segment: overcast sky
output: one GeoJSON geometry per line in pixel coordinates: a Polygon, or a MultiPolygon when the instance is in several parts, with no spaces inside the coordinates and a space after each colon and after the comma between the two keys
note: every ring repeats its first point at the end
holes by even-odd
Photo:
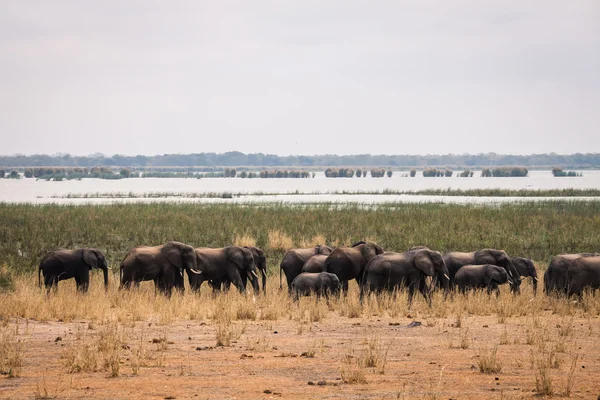
{"type": "Polygon", "coordinates": [[[96,152],[125,155],[240,151],[280,154],[339,154],[546,153],[600,152],[600,0],[399,1],[249,0],[232,1],[64,0],[4,0],[0,2],[0,154],[69,153],[80,156],[96,152]]]}

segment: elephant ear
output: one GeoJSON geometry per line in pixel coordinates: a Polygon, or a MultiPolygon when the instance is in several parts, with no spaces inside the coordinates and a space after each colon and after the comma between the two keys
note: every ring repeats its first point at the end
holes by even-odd
{"type": "Polygon", "coordinates": [[[479,251],[476,253],[476,262],[479,264],[496,264],[496,260],[497,260],[499,255],[499,251],[488,249],[484,249],[479,251]]]}
{"type": "Polygon", "coordinates": [[[89,269],[95,268],[99,268],[98,262],[98,258],[99,258],[97,254],[94,250],[90,249],[83,249],[82,254],[84,262],[89,266],[89,269]]]}
{"type": "Polygon", "coordinates": [[[376,250],[373,244],[371,243],[365,243],[364,245],[363,243],[361,250],[361,254],[365,260],[369,260],[376,255],[376,250]]]}
{"type": "Polygon", "coordinates": [[[317,254],[327,255],[331,254],[332,250],[330,247],[323,245],[319,245],[315,247],[316,252],[314,253],[317,254]]]}
{"type": "Polygon", "coordinates": [[[503,275],[501,271],[501,268],[496,266],[488,265],[486,269],[486,277],[489,279],[494,281],[498,283],[504,283],[506,279],[503,279],[503,275]]]}
{"type": "Polygon", "coordinates": [[[244,262],[245,256],[244,252],[241,248],[233,246],[230,246],[226,248],[226,253],[229,260],[235,264],[238,268],[238,269],[243,270],[244,268],[244,262]]]}
{"type": "Polygon", "coordinates": [[[173,242],[169,242],[163,246],[161,252],[167,259],[171,264],[179,268],[184,268],[182,253],[183,247],[185,245],[179,245],[173,242]]]}
{"type": "Polygon", "coordinates": [[[414,266],[426,275],[429,276],[433,276],[435,273],[435,269],[430,253],[429,255],[429,250],[422,249],[417,252],[414,257],[414,266]]]}

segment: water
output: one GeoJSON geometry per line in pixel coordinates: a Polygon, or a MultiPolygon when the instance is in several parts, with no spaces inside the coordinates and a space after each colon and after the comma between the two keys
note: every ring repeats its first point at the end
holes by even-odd
{"type": "MultiPolygon", "coordinates": [[[[0,179],[0,202],[26,203],[89,204],[168,201],[172,202],[235,203],[289,202],[298,203],[329,202],[383,203],[400,202],[490,203],[544,200],[548,198],[501,197],[423,196],[407,195],[377,195],[367,194],[353,195],[333,194],[342,191],[362,191],[371,192],[387,190],[398,191],[416,191],[428,189],[520,189],[537,190],[574,188],[579,189],[600,189],[600,170],[584,171],[584,177],[554,178],[550,171],[530,171],[528,177],[518,178],[481,178],[478,170],[472,178],[446,178],[402,177],[409,171],[397,172],[390,178],[325,178],[324,172],[317,173],[315,178],[299,179],[274,179],[208,178],[200,179],[166,178],[136,178],[117,180],[88,179],[56,182],[28,179],[15,180],[9,179],[0,179]],[[199,193],[225,193],[261,193],[278,195],[253,195],[236,197],[232,199],[164,197],[156,198],[111,198],[112,195],[140,195],[152,193],[188,194],[199,193]],[[70,195],[81,196],[87,194],[110,194],[109,198],[66,198],[70,195]]],[[[600,200],[594,197],[577,198],[568,197],[572,200],[600,200]]]]}

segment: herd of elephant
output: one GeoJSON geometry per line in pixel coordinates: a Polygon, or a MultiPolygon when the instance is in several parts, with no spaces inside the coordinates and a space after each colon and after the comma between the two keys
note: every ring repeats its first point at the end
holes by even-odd
{"type": "MultiPolygon", "coordinates": [[[[453,288],[463,293],[471,289],[482,289],[499,294],[499,286],[508,283],[513,293],[520,293],[521,277],[531,277],[534,296],[537,292],[537,273],[533,262],[527,258],[510,256],[503,250],[487,249],[471,252],[450,252],[443,254],[423,246],[415,246],[402,253],[385,251],[377,243],[361,241],[349,247],[332,248],[324,245],[287,250],[280,264],[280,289],[282,289],[282,271],[285,275],[289,292],[295,298],[306,295],[328,296],[348,291],[348,281],[355,279],[359,285],[361,300],[366,293],[377,293],[407,288],[409,303],[417,289],[429,303],[432,291],[437,288],[443,289],[445,294],[453,288]]],[[[184,270],[188,276],[190,288],[196,292],[206,280],[214,291],[234,285],[241,293],[245,293],[249,278],[255,294],[261,292],[257,270],[262,274],[262,291],[266,293],[267,266],[264,250],[253,246],[230,246],[222,248],[196,248],[180,242],[172,241],[159,246],[138,246],[130,250],[120,263],[120,287],[126,289],[152,279],[158,291],[170,296],[173,288],[184,291],[184,270]]],[[[577,254],[561,254],[553,257],[543,277],[546,294],[582,295],[585,288],[600,289],[600,253],[581,253],[577,254]]],[[[60,280],[74,278],[79,291],[86,292],[89,285],[89,271],[95,267],[104,272],[104,286],[108,286],[108,264],[102,252],[94,247],[72,250],[59,249],[50,252],[40,261],[38,280],[41,286],[40,273],[43,273],[46,289],[56,288],[60,280]]]]}

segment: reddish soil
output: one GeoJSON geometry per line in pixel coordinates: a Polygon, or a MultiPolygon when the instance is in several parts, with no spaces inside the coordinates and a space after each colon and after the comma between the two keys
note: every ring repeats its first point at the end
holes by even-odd
{"type": "MultiPolygon", "coordinates": [[[[323,321],[304,325],[303,332],[299,332],[300,323],[291,320],[234,322],[234,330],[245,324],[244,333],[228,347],[215,347],[216,328],[213,322],[181,321],[167,326],[139,323],[125,332],[136,332],[124,340],[119,377],[110,378],[106,370],[90,373],[67,373],[63,356],[74,342],[94,339],[102,328],[83,321],[69,323],[51,322],[19,321],[19,338],[25,341],[21,376],[16,378],[0,377],[0,399],[56,398],[81,399],[411,399],[508,399],[535,398],[537,368],[532,367],[532,352],[539,352],[539,345],[529,344],[532,326],[532,317],[508,318],[506,325],[498,323],[498,316],[481,317],[477,316],[463,317],[460,328],[452,326],[455,319],[384,318],[374,317],[368,320],[340,317],[333,311],[323,321]],[[378,338],[382,348],[375,353],[381,357],[388,350],[384,374],[375,373],[372,368],[361,368],[368,383],[343,383],[340,372],[349,356],[364,358],[367,339],[378,338]],[[498,357],[502,365],[501,372],[492,374],[479,373],[478,361],[483,353],[503,341],[498,347],[498,357]],[[142,325],[150,366],[140,367],[138,375],[134,375],[130,366],[132,349],[138,343],[142,325]],[[157,363],[158,345],[149,342],[165,334],[169,343],[163,362],[157,363]],[[467,338],[468,349],[460,349],[461,335],[467,338]],[[406,326],[415,319],[423,322],[421,326],[410,328],[406,326]],[[312,358],[301,354],[315,352],[312,358]],[[455,347],[450,348],[450,336],[455,347]]],[[[573,319],[573,332],[560,336],[558,332],[561,317],[549,315],[543,317],[549,333],[544,340],[548,347],[564,341],[566,351],[557,353],[558,368],[549,369],[556,398],[562,395],[575,353],[578,357],[573,374],[574,384],[571,397],[594,399],[600,394],[600,321],[598,317],[573,319]]]]}

